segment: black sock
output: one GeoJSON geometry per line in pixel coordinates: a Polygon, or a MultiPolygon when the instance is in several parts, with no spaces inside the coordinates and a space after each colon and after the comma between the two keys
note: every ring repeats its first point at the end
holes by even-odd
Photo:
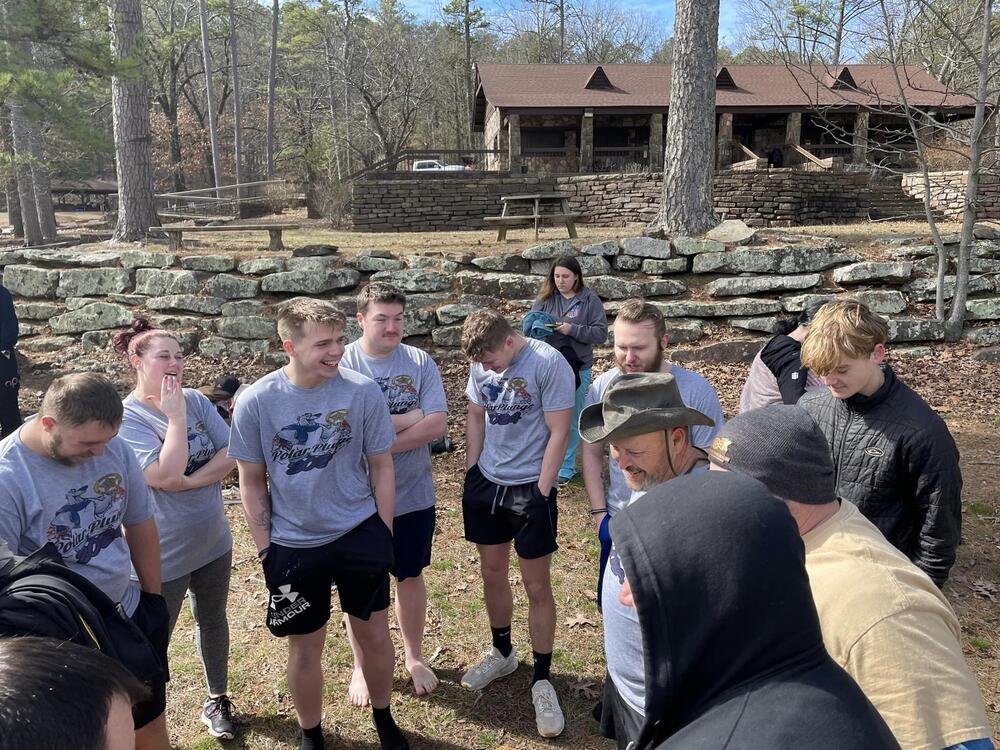
{"type": "Polygon", "coordinates": [[[512,651],[511,632],[511,625],[501,628],[491,627],[493,646],[499,651],[501,655],[505,657],[509,656],[512,651]]]}
{"type": "Polygon", "coordinates": [[[552,656],[551,652],[543,654],[533,650],[533,656],[534,662],[533,671],[532,686],[538,681],[550,679],[550,671],[552,656]]]}
{"type": "Polygon", "coordinates": [[[394,721],[389,707],[379,708],[372,707],[373,719],[382,750],[409,750],[408,742],[394,721]]]}
{"type": "Polygon", "coordinates": [[[325,746],[321,723],[310,729],[301,728],[302,734],[299,750],[324,750],[325,746]]]}

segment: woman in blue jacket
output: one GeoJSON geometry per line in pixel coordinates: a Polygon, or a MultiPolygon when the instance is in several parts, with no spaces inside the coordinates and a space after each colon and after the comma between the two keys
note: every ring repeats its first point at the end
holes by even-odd
{"type": "Polygon", "coordinates": [[[572,416],[570,438],[565,458],[558,477],[559,484],[564,485],[576,475],[576,454],[580,439],[577,423],[586,393],[590,385],[594,345],[606,342],[608,334],[607,317],[602,303],[598,296],[585,286],[582,270],[576,258],[566,255],[554,259],[538,296],[531,309],[541,311],[551,315],[556,324],[546,342],[562,352],[577,374],[578,379],[574,411],[572,416]]]}

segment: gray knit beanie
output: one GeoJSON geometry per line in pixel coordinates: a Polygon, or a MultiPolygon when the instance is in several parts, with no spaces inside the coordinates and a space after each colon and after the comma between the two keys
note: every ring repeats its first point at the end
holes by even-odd
{"type": "Polygon", "coordinates": [[[772,493],[781,499],[819,505],[833,502],[836,498],[834,470],[828,442],[811,416],[799,406],[772,405],[742,413],[725,423],[708,450],[710,461],[722,468],[747,475],[765,484],[772,493]]]}

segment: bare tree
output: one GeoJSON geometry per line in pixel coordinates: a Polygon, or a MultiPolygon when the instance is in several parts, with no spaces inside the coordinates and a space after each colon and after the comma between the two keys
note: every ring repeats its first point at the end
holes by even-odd
{"type": "Polygon", "coordinates": [[[658,224],[673,234],[692,235],[701,234],[717,224],[714,208],[713,191],[715,136],[715,92],[716,60],[719,18],[719,0],[677,0],[674,30],[674,58],[671,75],[671,102],[667,124],[663,189],[658,224]]]}
{"type": "Polygon", "coordinates": [[[268,82],[267,97],[266,148],[266,174],[268,181],[274,178],[275,132],[276,125],[275,118],[276,83],[277,79],[277,45],[280,17],[279,0],[273,0],[268,82]]]}
{"type": "Polygon", "coordinates": [[[217,189],[223,184],[221,169],[218,139],[218,130],[213,77],[213,68],[208,27],[208,14],[205,0],[199,0],[200,27],[201,31],[207,105],[206,108],[209,128],[214,181],[214,185],[217,189]]]}
{"type": "Polygon", "coordinates": [[[111,0],[109,8],[112,51],[117,73],[112,77],[112,113],[118,185],[118,212],[114,241],[136,241],[145,236],[149,227],[159,226],[155,203],[149,118],[149,94],[137,61],[142,57],[140,47],[143,31],[143,24],[140,0],[111,0]]]}
{"type": "Polygon", "coordinates": [[[665,40],[660,26],[651,14],[638,8],[624,8],[612,0],[578,0],[570,10],[570,32],[572,40],[572,61],[583,63],[636,63],[648,61],[654,52],[663,48],[665,40]]]}
{"type": "MultiPolygon", "coordinates": [[[[242,161],[243,157],[242,120],[242,109],[239,72],[235,0],[229,0],[230,51],[231,55],[233,99],[234,103],[234,178],[237,185],[242,184],[242,161]]],[[[241,194],[238,187],[236,191],[237,197],[241,194]]]]}

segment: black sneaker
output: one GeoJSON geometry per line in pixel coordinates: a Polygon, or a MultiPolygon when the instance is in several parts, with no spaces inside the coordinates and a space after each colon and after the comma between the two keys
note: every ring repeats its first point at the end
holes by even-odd
{"type": "Polygon", "coordinates": [[[208,732],[214,737],[221,739],[233,739],[235,735],[235,727],[233,719],[233,704],[229,697],[224,695],[218,698],[208,698],[204,705],[201,720],[208,728],[208,732]]]}

